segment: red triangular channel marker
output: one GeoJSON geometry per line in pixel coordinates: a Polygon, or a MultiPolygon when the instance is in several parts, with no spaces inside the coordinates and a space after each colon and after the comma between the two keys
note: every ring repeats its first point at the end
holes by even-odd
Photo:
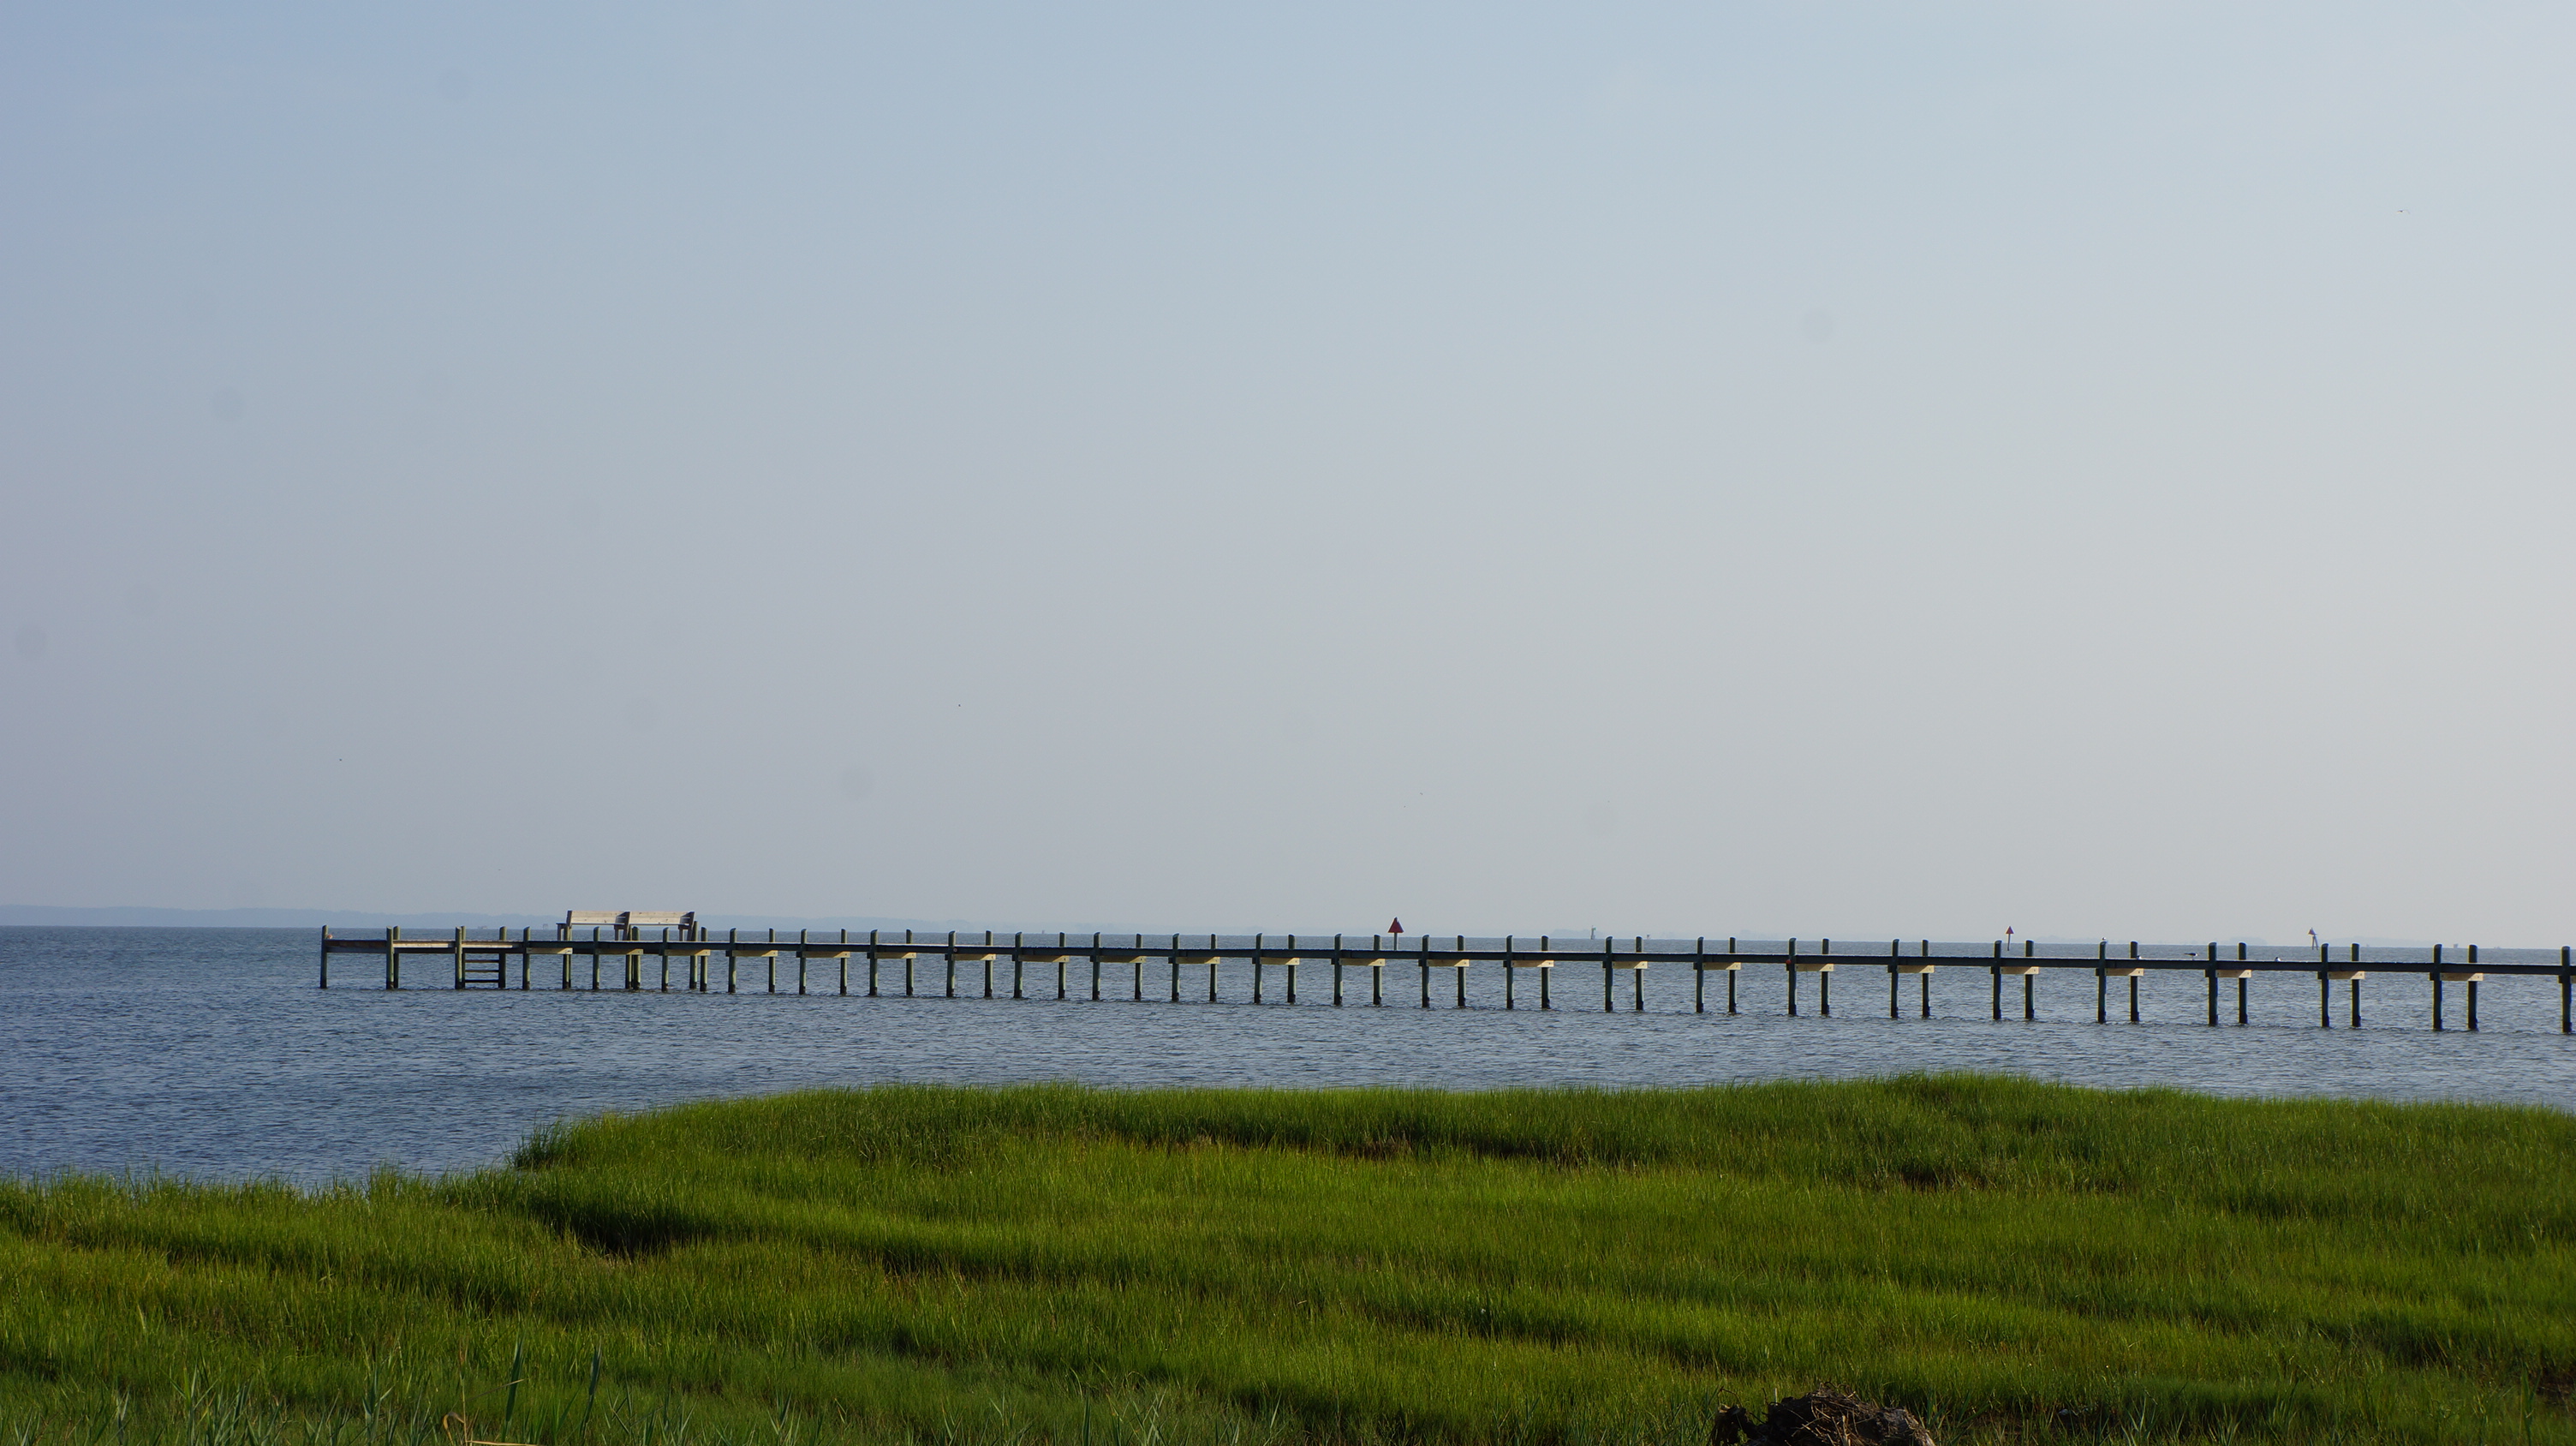
{"type": "Polygon", "coordinates": [[[1400,936],[1403,932],[1400,918],[1396,918],[1391,921],[1388,933],[1400,936]]]}

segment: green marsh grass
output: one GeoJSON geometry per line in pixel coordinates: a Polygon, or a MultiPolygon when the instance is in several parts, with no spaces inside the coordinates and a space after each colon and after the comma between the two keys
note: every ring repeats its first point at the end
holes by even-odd
{"type": "Polygon", "coordinates": [[[714,1103],[571,1123],[534,1138],[507,1168],[437,1180],[391,1174],[327,1191],[70,1177],[0,1186],[0,1442],[439,1443],[471,1438],[550,1443],[1703,1441],[1710,1410],[1836,1382],[1915,1408],[1948,1440],[2576,1442],[2576,1118],[2543,1110],[2094,1092],[2011,1080],[1949,1077],[1672,1091],[1447,1093],[883,1088],[714,1103]]]}

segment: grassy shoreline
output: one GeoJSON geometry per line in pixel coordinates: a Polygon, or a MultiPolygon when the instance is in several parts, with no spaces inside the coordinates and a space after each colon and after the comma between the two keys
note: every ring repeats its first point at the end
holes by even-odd
{"type": "Polygon", "coordinates": [[[527,1442],[936,1440],[1699,1441],[1711,1408],[1838,1381],[1918,1409],[1950,1440],[2038,1438],[2576,1442],[2576,1118],[2536,1109],[2096,1092],[2008,1079],[1950,1077],[1669,1091],[1444,1093],[882,1088],[704,1104],[564,1125],[496,1171],[320,1190],[65,1178],[0,1186],[0,1440],[444,1440],[463,1416],[475,1437],[527,1442]]]}

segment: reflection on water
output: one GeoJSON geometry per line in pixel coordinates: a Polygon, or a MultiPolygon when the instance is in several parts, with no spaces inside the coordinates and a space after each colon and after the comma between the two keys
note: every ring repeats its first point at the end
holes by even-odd
{"type": "Polygon", "coordinates": [[[2576,1041],[2560,1034],[2555,979],[2493,978],[2481,990],[2481,1033],[2461,1032],[2459,986],[2452,986],[2451,1033],[2429,1032],[2429,987],[2421,975],[2378,974],[2364,984],[2364,1029],[2346,1030],[2344,985],[2335,986],[2335,1029],[2319,1030],[2315,981],[2297,974],[2253,980],[2249,1028],[2235,1028],[2230,984],[2220,1029],[2206,1028],[2204,980],[2180,971],[2144,980],[2142,1025],[2125,1024],[2125,990],[2114,981],[2112,1025],[2095,1025],[2093,978],[2077,971],[2038,978],[2038,1023],[2019,1020],[2019,983],[2007,981],[2007,1022],[1992,1022],[1987,973],[1961,968],[1933,976],[1933,1019],[1916,1018],[1916,982],[1905,981],[1902,1019],[1888,1020],[1885,976],[1864,966],[1838,976],[1833,1019],[1813,1016],[1815,976],[1801,981],[1805,1017],[1785,1018],[1782,975],[1749,968],[1739,982],[1740,1015],[1694,1014],[1689,970],[1649,970],[1641,1015],[1622,976],[1616,1014],[1603,1014],[1597,971],[1561,970],[1553,1013],[1539,1013],[1526,975],[1507,1014],[1499,970],[1471,970],[1465,1012],[1444,970],[1426,1012],[1413,969],[1389,969],[1384,1007],[1329,1005],[1328,971],[1308,967],[1291,1009],[1274,966],[1265,1006],[1249,1006],[1249,967],[1226,964],[1220,1005],[1206,1004],[1204,970],[1185,976],[1184,1004],[1158,1002],[1169,973],[1149,965],[1146,1004],[1131,1002],[1132,978],[1113,966],[1104,1002],[1054,1000],[1052,970],[1030,972],[1031,1000],[981,999],[981,974],[961,970],[961,998],[450,991],[436,986],[391,993],[364,986],[372,964],[344,955],[334,973],[361,986],[313,989],[313,936],[302,931],[47,929],[0,929],[0,1049],[11,1064],[0,1173],[143,1169],[206,1177],[350,1178],[379,1163],[432,1172],[496,1163],[533,1128],[561,1115],[820,1085],[1070,1079],[1108,1085],[1648,1086],[1937,1070],[2006,1071],[2104,1088],[2161,1085],[2230,1093],[2477,1099],[2576,1108],[2576,1041]]]}

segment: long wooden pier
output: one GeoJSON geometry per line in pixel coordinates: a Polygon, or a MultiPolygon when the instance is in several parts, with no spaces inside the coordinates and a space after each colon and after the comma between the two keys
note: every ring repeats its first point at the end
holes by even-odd
{"type": "Polygon", "coordinates": [[[1467,974],[1479,966],[1502,971],[1504,1010],[1519,1009],[1523,972],[1535,975],[1536,1009],[1553,1010],[1557,969],[1600,970],[1604,1012],[1617,1011],[1620,975],[1628,976],[1631,1011],[1644,1011],[1646,974],[1655,967],[1690,971],[1695,1012],[1739,1013],[1737,981],[1746,968],[1779,969],[1786,976],[1786,1014],[1799,1015],[1801,976],[1813,976],[1816,1013],[1831,1016],[1834,973],[1885,971],[1889,1018],[1903,1014],[1903,980],[1917,979],[1920,1016],[1931,1017],[1930,978],[1939,968],[1983,969],[1990,975],[1992,1018],[2006,1018],[2006,978],[2021,980],[2020,1017],[2037,1019],[2036,977],[2049,970],[2092,973],[2097,1023],[2113,1019],[2112,980],[2124,981],[2127,1022],[2140,1022],[2140,982],[2151,974],[2199,974],[2205,987],[2207,1025],[2221,1024],[2223,983],[2234,982],[2234,1023],[2244,1025],[2254,977],[2314,975],[2321,1028],[2335,1027],[2334,985],[2348,987],[2347,1027],[2361,1028],[2363,980],[2420,975],[2429,985],[2430,1027],[2445,1030],[2448,988],[2463,985],[2466,1029],[2478,1029],[2479,986],[2491,976],[2556,979],[2563,1033],[2576,1032],[2576,948],[2453,953],[2320,944],[2313,951],[2129,944],[2119,953],[2105,940],[2090,955],[1997,940],[1986,946],[1891,940],[1885,946],[1786,941],[1611,939],[1558,942],[1549,937],[1367,936],[1164,934],[892,934],[888,931],[747,938],[736,928],[718,940],[689,913],[573,912],[545,938],[530,927],[477,938],[460,926],[449,936],[406,937],[398,926],[377,937],[343,937],[321,930],[318,986],[330,988],[333,956],[366,955],[381,962],[383,988],[401,990],[405,960],[444,963],[452,989],[508,989],[510,960],[518,961],[517,989],[531,990],[538,957],[560,966],[553,987],[573,991],[583,963],[588,991],[670,992],[675,958],[683,991],[711,992],[720,966],[723,992],[782,992],[782,961],[798,995],[820,988],[815,966],[824,966],[837,993],[851,995],[855,959],[862,993],[958,997],[961,965],[983,998],[1024,999],[1052,982],[1053,998],[1102,1000],[1110,968],[1128,972],[1129,998],[1145,1001],[1148,964],[1168,970],[1168,1003],[1184,1002],[1184,974],[1206,973],[1206,1001],[1219,1003],[1219,964],[1231,960],[1249,965],[1249,1003],[1265,1003],[1268,970],[1279,969],[1286,1003],[1296,1004],[1300,968],[1329,972],[1332,1005],[1356,998],[1348,981],[1361,979],[1370,1007],[1384,1007],[1388,967],[1417,972],[1420,1008],[1433,1008],[1435,970],[1451,972],[1455,1008],[1467,1008],[1467,974]],[[1712,974],[1724,981],[1723,1001],[1711,1003],[1712,974]],[[744,982],[745,964],[759,972],[755,986],[744,982]]]}

